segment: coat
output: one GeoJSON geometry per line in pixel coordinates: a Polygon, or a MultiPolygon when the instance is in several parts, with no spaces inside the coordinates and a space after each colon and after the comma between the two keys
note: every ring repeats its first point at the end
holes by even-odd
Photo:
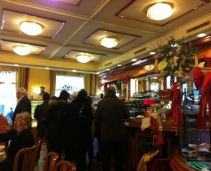
{"type": "Polygon", "coordinates": [[[42,138],[45,136],[46,129],[42,122],[42,118],[45,114],[46,115],[50,108],[50,103],[49,105],[48,101],[45,101],[41,104],[36,106],[34,114],[35,119],[37,119],[37,137],[42,138]]]}
{"type": "Polygon", "coordinates": [[[93,116],[91,104],[88,100],[74,100],[69,104],[67,105],[65,111],[64,109],[63,116],[59,118],[62,129],[61,131],[59,145],[62,150],[77,151],[83,151],[87,150],[89,141],[91,134],[90,135],[93,116]],[[78,113],[84,103],[84,107],[82,112],[84,116],[85,117],[80,119],[80,118],[78,113]]]}
{"type": "Polygon", "coordinates": [[[101,122],[101,140],[106,141],[120,141],[125,139],[125,132],[124,119],[128,119],[130,117],[129,112],[126,106],[122,100],[118,99],[118,97],[113,93],[109,93],[98,103],[96,112],[95,116],[97,121],[101,122]]]}
{"type": "Polygon", "coordinates": [[[64,100],[50,100],[49,103],[51,106],[48,112],[50,116],[49,119],[49,123],[47,129],[47,134],[46,138],[48,145],[50,145],[54,149],[50,149],[53,150],[55,149],[53,147],[58,148],[59,134],[60,136],[61,127],[58,122],[58,118],[61,113],[62,113],[62,109],[67,105],[67,102],[64,100]]]}
{"type": "Polygon", "coordinates": [[[23,96],[20,100],[16,106],[16,108],[15,108],[12,120],[13,124],[15,119],[15,118],[17,114],[17,113],[21,113],[21,112],[25,111],[31,114],[31,102],[28,98],[27,96],[23,96]]]}
{"type": "Polygon", "coordinates": [[[0,142],[7,142],[10,140],[11,140],[10,145],[7,152],[7,158],[4,159],[0,164],[0,170],[8,171],[12,171],[13,169],[13,165],[14,159],[18,151],[24,148],[26,148],[31,147],[35,145],[34,138],[32,132],[28,129],[24,130],[19,134],[17,134],[17,131],[13,129],[5,133],[1,134],[0,135],[0,142]]]}

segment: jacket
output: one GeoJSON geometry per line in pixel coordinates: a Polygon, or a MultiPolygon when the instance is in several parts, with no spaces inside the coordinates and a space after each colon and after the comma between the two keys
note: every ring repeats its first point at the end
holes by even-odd
{"type": "Polygon", "coordinates": [[[63,116],[59,119],[62,130],[61,131],[59,145],[62,150],[77,151],[82,151],[87,150],[88,146],[89,139],[91,135],[90,135],[92,120],[93,120],[93,116],[91,104],[88,100],[74,100],[69,104],[67,105],[65,110],[63,112],[63,116]],[[83,105],[84,103],[84,107],[82,111],[83,115],[81,119],[79,115],[79,111],[83,105]]]}
{"type": "Polygon", "coordinates": [[[42,122],[42,118],[45,114],[46,115],[50,108],[50,103],[49,105],[48,101],[45,101],[41,104],[36,106],[34,114],[35,119],[37,119],[37,135],[39,138],[43,138],[43,137],[45,134],[45,127],[42,122]]]}
{"type": "Polygon", "coordinates": [[[62,110],[67,104],[68,103],[64,100],[50,100],[49,103],[51,107],[50,106],[49,112],[48,110],[50,116],[49,119],[49,123],[47,129],[47,135],[46,140],[47,138],[47,143],[54,146],[55,148],[58,144],[58,141],[61,128],[61,127],[58,122],[58,120],[57,120],[59,116],[62,112],[62,110]]]}
{"type": "Polygon", "coordinates": [[[128,119],[130,117],[129,112],[126,106],[122,100],[118,99],[118,97],[114,94],[116,93],[109,93],[98,103],[96,113],[96,120],[100,122],[101,122],[101,140],[106,141],[120,141],[125,139],[125,132],[124,119],[128,119]]]}
{"type": "Polygon", "coordinates": [[[15,108],[12,120],[13,124],[15,119],[17,113],[20,113],[24,111],[29,112],[31,115],[31,102],[28,98],[27,96],[23,96],[20,100],[16,106],[16,108],[15,108]]]}

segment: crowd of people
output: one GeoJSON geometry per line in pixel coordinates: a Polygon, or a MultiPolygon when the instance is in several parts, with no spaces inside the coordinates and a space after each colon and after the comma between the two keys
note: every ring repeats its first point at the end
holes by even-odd
{"type": "MultiPolygon", "coordinates": [[[[53,151],[59,154],[59,159],[64,151],[64,159],[71,162],[75,161],[76,165],[77,171],[84,171],[87,167],[91,170],[93,157],[94,119],[101,123],[101,135],[103,160],[102,171],[110,171],[110,163],[112,151],[114,147],[115,171],[122,171],[123,155],[123,150],[125,134],[124,129],[124,119],[129,118],[129,113],[123,101],[119,100],[115,93],[114,87],[109,87],[105,96],[99,103],[96,110],[92,103],[92,100],[84,89],[78,92],[77,96],[70,102],[70,94],[63,89],[58,97],[52,96],[51,98],[49,93],[45,92],[42,93],[43,103],[36,107],[34,115],[38,122],[37,127],[37,137],[41,139],[46,138],[47,148],[47,152],[53,151]],[[88,153],[89,161],[88,166],[86,166],[86,153],[88,153]]],[[[12,129],[8,132],[0,135],[0,142],[11,140],[7,157],[4,161],[0,163],[0,171],[2,167],[6,171],[12,171],[11,165],[18,150],[34,145],[33,137],[30,131],[31,127],[31,103],[27,96],[27,91],[23,88],[18,88],[17,93],[18,103],[14,111],[12,122],[12,129]],[[20,141],[19,146],[14,144],[20,141]]],[[[37,161],[40,159],[38,154],[37,161]]]]}

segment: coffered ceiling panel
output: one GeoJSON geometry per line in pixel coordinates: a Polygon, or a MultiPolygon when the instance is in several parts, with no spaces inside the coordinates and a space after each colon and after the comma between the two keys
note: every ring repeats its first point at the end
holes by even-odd
{"type": "Polygon", "coordinates": [[[101,54],[88,52],[84,51],[85,52],[75,50],[71,50],[69,53],[64,56],[64,59],[69,59],[74,61],[78,60],[77,59],[76,60],[77,56],[84,55],[86,55],[90,57],[90,62],[93,62],[105,57],[107,55],[105,54],[101,54]]]}
{"type": "Polygon", "coordinates": [[[85,44],[90,46],[94,46],[105,47],[101,45],[101,39],[105,37],[112,37],[116,38],[118,42],[117,46],[114,47],[114,49],[118,49],[127,45],[140,38],[142,37],[135,35],[130,35],[126,33],[120,32],[116,32],[109,30],[97,29],[99,30],[97,30],[86,38],[86,39],[82,41],[82,44],[85,44]]]}
{"type": "Polygon", "coordinates": [[[147,8],[158,1],[150,0],[0,0],[0,14],[1,22],[0,39],[2,42],[0,52],[0,63],[10,63],[18,57],[14,54],[12,47],[16,44],[24,44],[38,48],[40,52],[32,52],[34,53],[26,56],[26,58],[33,58],[33,60],[24,61],[24,65],[30,66],[42,64],[57,69],[67,69],[71,66],[70,70],[75,69],[82,72],[105,72],[105,70],[114,68],[119,64],[126,65],[130,64],[133,58],[140,60],[149,56],[149,52],[157,50],[158,45],[165,44],[166,40],[169,36],[173,36],[177,39],[183,38],[187,41],[197,39],[196,34],[203,32],[207,35],[211,33],[211,5],[210,0],[193,0],[189,1],[181,0],[170,0],[162,1],[170,4],[173,8],[173,14],[168,18],[163,20],[157,21],[149,19],[146,15],[147,8]],[[34,36],[30,36],[22,33],[19,28],[19,23],[26,20],[40,23],[43,27],[43,31],[40,35],[34,36]],[[106,48],[101,45],[100,40],[104,37],[115,37],[119,40],[117,46],[112,48],[106,48]],[[91,61],[82,65],[76,61],[76,56],[82,54],[89,54],[91,61]],[[10,57],[10,62],[6,60],[5,53],[10,57]],[[38,62],[33,62],[35,58],[38,62]]]}
{"type": "Polygon", "coordinates": [[[5,40],[1,40],[0,43],[1,41],[1,50],[4,51],[12,52],[14,51],[14,47],[19,46],[24,46],[30,48],[31,52],[29,53],[32,55],[37,55],[42,54],[40,53],[46,49],[44,48],[46,47],[32,44],[29,44],[17,42],[13,42],[5,40]]]}
{"type": "Polygon", "coordinates": [[[162,27],[182,17],[183,16],[193,12],[193,11],[197,10],[207,4],[210,1],[195,0],[191,0],[191,4],[190,1],[178,0],[177,1],[169,0],[167,3],[172,6],[173,10],[173,14],[168,18],[163,20],[153,20],[148,18],[147,15],[147,11],[151,5],[155,4],[155,2],[152,3],[151,1],[147,0],[137,1],[139,0],[133,0],[129,3],[115,15],[124,19],[132,20],[144,23],[151,25],[155,25],[161,27],[162,27]]]}
{"type": "Polygon", "coordinates": [[[66,23],[62,21],[51,20],[53,19],[42,18],[37,16],[31,15],[24,13],[17,12],[6,10],[4,8],[3,13],[2,24],[1,26],[2,30],[8,32],[12,32],[20,34],[25,34],[20,29],[20,24],[25,21],[28,21],[37,23],[41,25],[43,29],[43,32],[38,36],[42,37],[52,39],[57,35],[64,25],[66,23]]]}

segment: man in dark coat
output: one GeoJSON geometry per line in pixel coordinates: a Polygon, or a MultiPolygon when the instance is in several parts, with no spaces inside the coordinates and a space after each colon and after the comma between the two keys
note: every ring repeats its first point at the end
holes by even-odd
{"type": "MultiPolygon", "coordinates": [[[[45,116],[50,108],[50,104],[49,103],[48,104],[50,97],[49,93],[45,92],[42,94],[43,102],[43,103],[39,105],[37,105],[35,109],[34,116],[37,121],[37,137],[43,140],[44,136],[46,139],[46,128],[42,122],[42,117],[45,116]]],[[[37,161],[39,160],[41,147],[40,147],[37,157],[37,161]]]]}
{"type": "Polygon", "coordinates": [[[16,116],[17,113],[21,113],[21,112],[25,111],[31,114],[31,102],[27,96],[27,92],[25,88],[21,87],[19,88],[18,89],[16,95],[16,96],[18,100],[18,104],[17,104],[15,109],[14,112],[12,120],[13,126],[14,124],[14,120],[16,116]]]}
{"type": "Polygon", "coordinates": [[[103,158],[102,171],[109,171],[110,169],[110,163],[112,151],[112,148],[114,148],[115,171],[122,171],[123,157],[123,153],[125,136],[125,132],[124,119],[128,119],[130,117],[129,112],[123,101],[119,99],[118,98],[115,94],[115,88],[110,86],[107,90],[107,94],[106,95],[98,104],[96,112],[96,120],[100,122],[101,122],[101,134],[102,148],[103,158]]]}
{"type": "Polygon", "coordinates": [[[58,119],[60,120],[60,124],[62,127],[60,139],[59,144],[60,148],[65,151],[65,160],[72,162],[73,160],[77,163],[76,171],[83,171],[85,170],[85,166],[86,152],[89,146],[89,142],[91,137],[91,128],[93,117],[91,103],[87,98],[87,93],[85,90],[81,90],[78,94],[76,98],[69,104],[67,105],[65,110],[62,113],[62,117],[58,119]],[[79,114],[79,112],[82,108],[82,114],[79,114]]]}

